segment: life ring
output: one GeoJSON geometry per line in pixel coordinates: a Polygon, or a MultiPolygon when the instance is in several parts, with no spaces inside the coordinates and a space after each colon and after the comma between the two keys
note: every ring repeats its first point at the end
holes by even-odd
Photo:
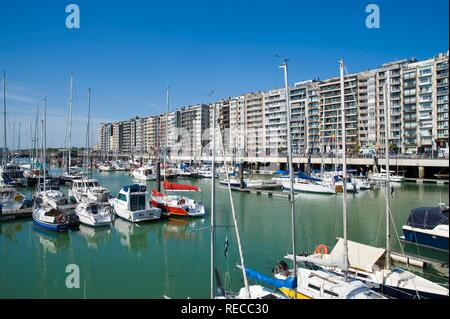
{"type": "Polygon", "coordinates": [[[320,245],[318,245],[315,250],[315,253],[320,254],[328,254],[328,247],[326,245],[322,244],[320,245]]]}

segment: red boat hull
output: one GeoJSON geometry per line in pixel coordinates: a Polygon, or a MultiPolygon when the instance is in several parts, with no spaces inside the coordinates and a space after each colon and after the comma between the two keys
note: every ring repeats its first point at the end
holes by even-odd
{"type": "Polygon", "coordinates": [[[174,216],[172,215],[179,216],[189,216],[189,215],[184,209],[177,207],[169,206],[162,203],[159,203],[152,199],[150,203],[151,203],[152,206],[160,208],[163,212],[167,213],[170,216],[174,216]]]}

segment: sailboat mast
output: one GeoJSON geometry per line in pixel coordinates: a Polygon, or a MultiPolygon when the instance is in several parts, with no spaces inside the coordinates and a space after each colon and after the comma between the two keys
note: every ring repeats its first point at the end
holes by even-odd
{"type": "Polygon", "coordinates": [[[290,192],[291,214],[291,228],[292,244],[293,264],[294,274],[294,278],[297,278],[297,272],[296,249],[296,243],[295,220],[295,209],[294,186],[294,178],[293,165],[292,152],[291,119],[290,100],[289,96],[288,81],[288,59],[285,59],[283,63],[280,67],[284,70],[285,93],[286,97],[286,107],[287,129],[287,144],[288,160],[290,180],[290,192]]]}
{"type": "Polygon", "coordinates": [[[342,137],[342,141],[343,177],[343,193],[342,197],[343,201],[343,216],[344,250],[344,278],[347,282],[348,273],[348,249],[347,226],[347,177],[346,154],[346,136],[345,113],[345,99],[344,76],[344,60],[339,61],[340,68],[341,100],[341,123],[342,137]]]}
{"type": "Polygon", "coordinates": [[[215,265],[214,260],[215,240],[215,162],[216,142],[215,121],[216,123],[215,115],[216,117],[215,110],[215,103],[213,106],[213,118],[212,123],[213,136],[212,147],[212,166],[211,189],[211,213],[210,238],[211,246],[210,244],[211,254],[211,267],[210,271],[211,299],[215,298],[214,289],[214,273],[215,265]]]}
{"type": "MultiPolygon", "coordinates": [[[[385,140],[386,174],[386,191],[385,189],[386,195],[385,197],[386,201],[386,268],[390,269],[391,265],[390,260],[390,254],[391,250],[390,243],[390,177],[389,154],[389,127],[390,123],[389,118],[389,105],[388,91],[389,93],[388,87],[386,82],[384,85],[384,91],[383,98],[385,118],[385,140]]],[[[386,80],[389,81],[389,78],[386,80]]]]}
{"type": "MultiPolygon", "coordinates": [[[[29,154],[30,166],[31,164],[31,160],[33,156],[33,144],[32,129],[31,112],[31,107],[29,110],[29,133],[30,143],[29,154]]],[[[30,168],[31,169],[32,169],[31,165],[30,168]]]]}
{"type": "Polygon", "coordinates": [[[164,181],[166,181],[166,172],[167,170],[166,159],[168,148],[168,119],[169,101],[169,87],[167,87],[166,92],[166,109],[165,128],[165,143],[164,162],[164,181]]]}
{"type": "Polygon", "coordinates": [[[88,118],[87,127],[86,146],[86,162],[88,174],[88,179],[90,176],[91,171],[90,168],[90,122],[91,102],[91,90],[89,87],[88,92],[88,118]]]}
{"type": "Polygon", "coordinates": [[[3,110],[4,130],[4,146],[3,150],[4,156],[4,163],[6,164],[8,161],[7,140],[6,117],[6,74],[7,73],[3,72],[3,110]]]}
{"type": "MultiPolygon", "coordinates": [[[[39,131],[39,111],[40,113],[39,107],[39,103],[37,103],[36,116],[35,122],[34,139],[35,157],[35,163],[36,165],[39,157],[39,140],[38,142],[39,135],[38,137],[39,131]]],[[[36,166],[35,167],[36,169],[36,166]]]]}
{"type": "Polygon", "coordinates": [[[20,140],[21,138],[21,122],[19,122],[18,125],[19,125],[18,132],[18,157],[20,157],[21,151],[21,144],[20,146],[21,142],[20,140]]]}
{"type": "Polygon", "coordinates": [[[68,148],[68,171],[70,170],[71,164],[71,145],[72,125],[72,118],[73,98],[73,75],[71,75],[70,80],[70,90],[69,109],[69,124],[68,148]]]}
{"type": "Polygon", "coordinates": [[[43,130],[43,137],[42,135],[43,141],[43,163],[44,173],[43,171],[44,178],[44,182],[43,180],[44,186],[44,191],[46,191],[46,168],[47,170],[46,162],[47,164],[46,157],[46,147],[47,149],[46,142],[46,117],[47,101],[48,100],[44,99],[44,111],[43,130]]]}

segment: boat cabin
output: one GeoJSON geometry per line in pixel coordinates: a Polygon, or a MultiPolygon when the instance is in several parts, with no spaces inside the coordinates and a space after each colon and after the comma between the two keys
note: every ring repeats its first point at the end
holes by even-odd
{"type": "Polygon", "coordinates": [[[439,207],[422,207],[420,208],[416,208],[411,210],[408,220],[406,225],[414,228],[429,229],[433,229],[439,225],[449,225],[449,208],[442,209],[439,207]]]}
{"type": "Polygon", "coordinates": [[[147,208],[147,197],[146,186],[142,185],[135,184],[128,186],[124,186],[117,196],[117,199],[120,204],[124,206],[126,205],[128,210],[132,212],[146,210],[147,208]]]}
{"type": "Polygon", "coordinates": [[[73,188],[87,188],[100,187],[100,185],[98,181],[94,179],[85,180],[81,179],[77,179],[73,181],[73,188]]]}

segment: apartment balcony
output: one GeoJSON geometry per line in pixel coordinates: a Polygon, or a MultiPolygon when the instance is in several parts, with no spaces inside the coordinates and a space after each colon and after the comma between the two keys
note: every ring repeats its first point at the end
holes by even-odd
{"type": "Polygon", "coordinates": [[[446,78],[449,76],[448,70],[444,72],[438,72],[436,75],[436,77],[437,79],[446,78]]]}

